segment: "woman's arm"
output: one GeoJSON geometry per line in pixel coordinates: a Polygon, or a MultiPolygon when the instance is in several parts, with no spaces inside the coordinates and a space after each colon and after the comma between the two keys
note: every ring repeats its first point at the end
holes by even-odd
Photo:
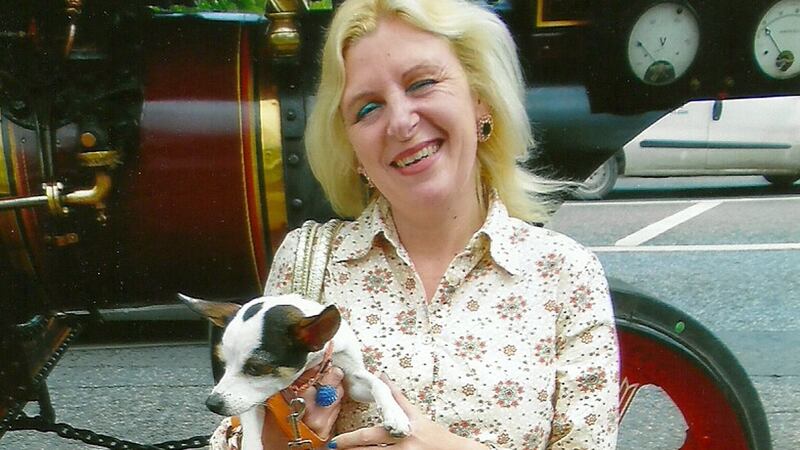
{"type": "Polygon", "coordinates": [[[409,417],[411,424],[411,434],[404,438],[394,438],[381,426],[363,428],[336,436],[329,444],[330,449],[366,450],[389,444],[393,450],[489,450],[489,447],[473,440],[453,434],[446,428],[434,422],[419,410],[409,401],[398,387],[384,375],[380,377],[390,388],[394,397],[409,417]]]}
{"type": "Polygon", "coordinates": [[[581,448],[600,450],[616,448],[619,387],[619,351],[614,324],[613,310],[604,271],[598,260],[593,254],[586,252],[586,258],[576,258],[562,280],[561,289],[563,307],[557,322],[556,389],[554,400],[554,417],[548,449],[555,450],[581,448]]]}

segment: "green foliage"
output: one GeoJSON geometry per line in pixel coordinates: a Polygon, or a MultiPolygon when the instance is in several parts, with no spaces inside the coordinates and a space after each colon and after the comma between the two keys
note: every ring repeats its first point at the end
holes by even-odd
{"type": "Polygon", "coordinates": [[[173,5],[166,9],[160,9],[161,12],[178,12],[182,13],[205,12],[241,12],[262,14],[265,9],[265,4],[267,0],[195,0],[192,5],[173,5]]]}
{"type": "MultiPolygon", "coordinates": [[[[166,8],[153,7],[153,11],[164,13],[187,13],[210,12],[238,12],[262,14],[264,13],[267,0],[194,0],[190,1],[186,1],[180,4],[174,4],[166,8]]],[[[309,0],[309,9],[313,11],[330,11],[332,8],[332,0],[309,0]]]]}

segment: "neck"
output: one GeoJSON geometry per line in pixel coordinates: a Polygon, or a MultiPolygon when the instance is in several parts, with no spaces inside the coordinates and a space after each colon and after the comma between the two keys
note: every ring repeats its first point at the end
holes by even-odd
{"type": "Polygon", "coordinates": [[[444,259],[449,263],[452,258],[464,248],[471,237],[482,225],[485,219],[486,211],[485,206],[481,205],[476,195],[462,196],[454,201],[423,205],[409,205],[405,209],[400,205],[392,205],[392,214],[400,240],[413,260],[420,257],[429,258],[444,259]]]}

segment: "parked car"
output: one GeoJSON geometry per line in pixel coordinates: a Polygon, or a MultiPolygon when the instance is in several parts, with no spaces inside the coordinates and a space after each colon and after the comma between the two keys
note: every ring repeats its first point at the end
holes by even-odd
{"type": "Polygon", "coordinates": [[[619,175],[649,177],[717,175],[761,175],[772,184],[779,186],[790,186],[800,178],[800,96],[692,101],[669,113],[628,142],[621,151],[609,159],[590,176],[576,193],[577,197],[584,199],[601,199],[611,191],[619,175]]]}

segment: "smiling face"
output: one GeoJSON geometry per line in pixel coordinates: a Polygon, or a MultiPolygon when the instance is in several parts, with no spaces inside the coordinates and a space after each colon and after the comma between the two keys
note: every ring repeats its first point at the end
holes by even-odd
{"type": "Polygon", "coordinates": [[[476,127],[477,117],[486,113],[471,93],[464,69],[445,39],[420,30],[398,19],[381,19],[375,30],[353,43],[345,52],[345,70],[346,78],[341,107],[348,138],[359,161],[375,185],[394,207],[412,211],[425,206],[462,208],[476,197],[476,156],[477,146],[476,127]]]}

